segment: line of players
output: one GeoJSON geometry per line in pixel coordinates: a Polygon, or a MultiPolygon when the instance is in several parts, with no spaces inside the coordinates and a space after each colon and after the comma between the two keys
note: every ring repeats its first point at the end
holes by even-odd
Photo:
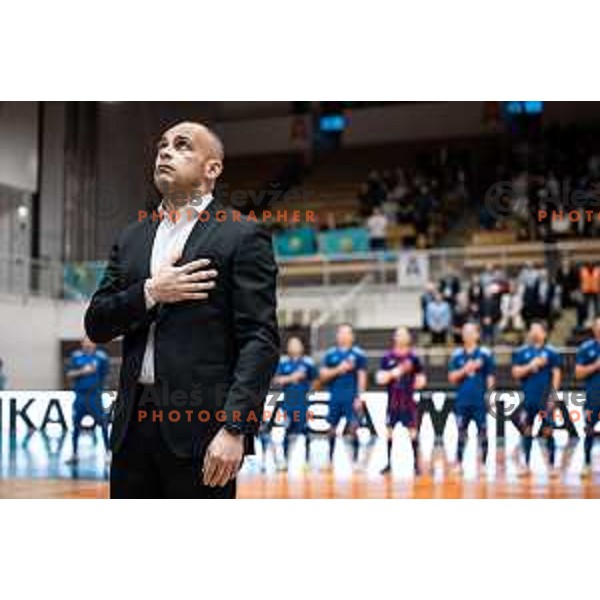
{"type": "MultiPolygon", "coordinates": [[[[344,418],[353,450],[353,462],[357,463],[359,446],[357,433],[364,411],[363,395],[367,385],[367,356],[355,343],[353,327],[347,323],[337,327],[335,346],[326,351],[318,370],[312,359],[305,355],[302,341],[297,337],[289,338],[286,355],[281,358],[273,383],[283,391],[284,397],[281,407],[285,416],[284,456],[287,464],[291,437],[304,434],[306,442],[306,464],[310,457],[309,413],[308,396],[316,380],[331,394],[328,404],[329,469],[332,465],[339,424],[344,418]]],[[[547,331],[544,323],[534,322],[529,329],[526,343],[512,353],[512,374],[522,390],[523,399],[516,416],[521,426],[523,463],[520,468],[520,475],[528,475],[533,439],[533,429],[536,417],[541,416],[541,432],[551,475],[557,475],[553,420],[555,391],[561,387],[563,363],[560,353],[547,342],[547,331]]],[[[495,360],[492,352],[479,344],[479,326],[468,322],[462,329],[463,345],[452,353],[448,366],[448,380],[456,389],[454,413],[458,429],[458,439],[455,471],[460,475],[471,420],[475,423],[478,434],[480,465],[486,466],[488,447],[486,392],[495,385],[495,360]]],[[[415,475],[420,475],[419,444],[420,417],[415,400],[415,392],[426,387],[427,381],[422,362],[413,346],[409,330],[401,326],[395,332],[391,349],[382,358],[375,378],[376,384],[387,387],[388,401],[386,417],[387,433],[387,462],[381,471],[384,475],[391,471],[394,428],[400,424],[407,428],[411,440],[415,475]]],[[[584,409],[585,422],[584,463],[582,477],[590,477],[594,430],[600,416],[600,317],[593,324],[593,338],[583,343],[577,350],[575,378],[585,381],[586,399],[584,409]]],[[[267,422],[262,429],[263,448],[267,445],[270,426],[267,422]]]]}

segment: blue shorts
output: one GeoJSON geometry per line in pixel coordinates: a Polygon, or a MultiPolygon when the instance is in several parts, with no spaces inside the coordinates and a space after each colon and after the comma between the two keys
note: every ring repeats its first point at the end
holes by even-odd
{"type": "Polygon", "coordinates": [[[359,416],[354,409],[354,398],[342,401],[338,400],[330,401],[328,405],[329,408],[327,417],[327,421],[331,427],[337,427],[342,418],[346,418],[346,424],[359,425],[359,416]]]}
{"type": "Polygon", "coordinates": [[[477,427],[480,432],[487,430],[487,411],[485,405],[469,405],[463,406],[459,405],[454,408],[455,417],[459,431],[466,431],[468,428],[471,421],[474,421],[477,427]]]}
{"type": "Polygon", "coordinates": [[[79,426],[83,418],[90,415],[95,421],[96,423],[101,424],[108,420],[108,417],[103,406],[101,396],[96,393],[77,392],[73,406],[73,422],[75,426],[79,426]]]}
{"type": "Polygon", "coordinates": [[[284,402],[281,407],[285,414],[286,428],[288,434],[305,434],[307,431],[307,415],[309,407],[307,403],[288,405],[284,402]]]}
{"type": "Polygon", "coordinates": [[[542,421],[541,428],[553,427],[554,424],[553,417],[546,404],[541,404],[523,403],[519,409],[516,416],[517,420],[521,427],[525,427],[530,428],[534,425],[536,417],[539,415],[542,421]]]}

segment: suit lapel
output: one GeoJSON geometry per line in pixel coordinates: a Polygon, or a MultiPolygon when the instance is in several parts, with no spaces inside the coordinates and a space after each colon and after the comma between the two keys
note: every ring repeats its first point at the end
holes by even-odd
{"type": "MultiPolygon", "coordinates": [[[[217,225],[216,214],[219,210],[224,210],[224,205],[215,197],[206,210],[208,216],[203,220],[197,219],[184,246],[182,253],[182,257],[178,264],[182,265],[187,263],[194,259],[195,251],[208,234],[217,225]]],[[[166,304],[161,304],[158,310],[157,323],[158,325],[167,313],[176,305],[166,304]]]]}
{"type": "Polygon", "coordinates": [[[208,217],[203,217],[203,220],[198,218],[183,248],[181,264],[185,264],[194,258],[194,248],[201,239],[205,239],[208,234],[217,224],[216,213],[220,210],[224,210],[224,207],[218,198],[214,198],[209,205],[205,212],[208,213],[208,217]]]}
{"type": "Polygon", "coordinates": [[[151,259],[154,241],[160,221],[157,219],[153,221],[151,218],[147,217],[144,221],[143,234],[141,237],[140,254],[140,260],[139,264],[142,272],[142,278],[146,279],[150,277],[150,273],[151,259]]]}

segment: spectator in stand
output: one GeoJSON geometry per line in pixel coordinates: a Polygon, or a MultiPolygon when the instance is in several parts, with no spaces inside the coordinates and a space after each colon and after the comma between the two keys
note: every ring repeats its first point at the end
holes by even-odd
{"type": "Polygon", "coordinates": [[[518,284],[510,281],[508,290],[502,294],[500,301],[500,308],[501,318],[498,327],[501,332],[512,331],[510,330],[519,332],[524,330],[524,323],[522,315],[523,305],[523,301],[522,290],[518,284]]]}
{"type": "Polygon", "coordinates": [[[445,344],[452,324],[452,313],[449,303],[445,301],[440,293],[436,290],[433,300],[428,303],[426,310],[426,317],[428,329],[431,333],[431,344],[445,344]]]}
{"type": "Polygon", "coordinates": [[[423,184],[420,189],[415,201],[414,224],[416,229],[417,235],[423,236],[427,236],[429,229],[430,220],[432,213],[435,209],[434,205],[435,203],[429,192],[429,188],[423,184]]]}
{"type": "Polygon", "coordinates": [[[574,294],[578,287],[578,282],[577,271],[571,264],[568,259],[563,259],[560,267],[556,275],[556,281],[558,288],[558,292],[560,295],[560,300],[561,308],[572,308],[574,305],[574,294]]]}
{"type": "Polygon", "coordinates": [[[583,305],[579,315],[582,320],[577,326],[584,327],[586,320],[592,320],[599,315],[600,275],[600,266],[591,262],[580,266],[579,275],[579,279],[581,298],[583,305]]]}
{"type": "Polygon", "coordinates": [[[536,269],[534,268],[532,263],[528,261],[521,270],[518,277],[518,283],[522,288],[535,285],[538,279],[539,275],[536,269]]]}
{"type": "Polygon", "coordinates": [[[321,231],[332,231],[336,229],[337,225],[335,215],[336,214],[332,212],[328,212],[326,215],[326,220],[321,226],[321,231]]]}
{"type": "MultiPolygon", "coordinates": [[[[479,212],[479,224],[482,229],[487,231],[491,231],[497,228],[498,221],[494,214],[484,205],[481,205],[479,212]]],[[[501,201],[501,206],[506,206],[508,202],[505,195],[501,201]]]]}
{"type": "Polygon", "coordinates": [[[480,276],[480,284],[484,291],[490,287],[494,282],[495,284],[496,272],[495,268],[492,263],[488,263],[483,271],[480,276]]]}
{"type": "MultiPolygon", "coordinates": [[[[552,219],[549,221],[545,221],[549,229],[547,241],[556,240],[568,237],[573,234],[573,224],[567,217],[562,219],[552,219]]],[[[539,208],[546,211],[548,215],[551,215],[553,210],[555,210],[555,205],[548,204],[539,208]]]]}
{"type": "Polygon", "coordinates": [[[338,224],[338,229],[345,229],[357,227],[364,225],[357,217],[355,214],[351,213],[344,214],[342,222],[338,224]]]}
{"type": "Polygon", "coordinates": [[[372,170],[369,174],[367,180],[367,196],[370,208],[372,209],[381,205],[385,201],[387,193],[384,182],[382,180],[379,174],[376,170],[372,170]]]}
{"type": "Polygon", "coordinates": [[[397,182],[397,180],[395,172],[387,168],[383,173],[382,177],[382,181],[385,187],[387,195],[389,195],[390,191],[393,190],[397,182]]]}
{"type": "Polygon", "coordinates": [[[535,319],[547,323],[547,330],[552,330],[553,324],[554,310],[556,294],[556,285],[550,279],[548,270],[544,268],[539,271],[539,278],[537,284],[537,297],[534,305],[535,319]]]}
{"type": "Polygon", "coordinates": [[[392,199],[388,193],[386,201],[382,204],[381,209],[383,213],[386,217],[389,223],[396,223],[398,219],[398,215],[399,207],[398,202],[392,199]]]}
{"type": "Polygon", "coordinates": [[[375,208],[371,216],[367,220],[366,224],[369,234],[370,251],[386,251],[386,239],[388,223],[388,219],[381,208],[375,208]]]}
{"type": "Polygon", "coordinates": [[[389,190],[388,194],[388,198],[399,204],[409,195],[410,189],[408,184],[403,169],[397,169],[396,174],[396,183],[393,188],[389,190]]]}
{"type": "Polygon", "coordinates": [[[473,320],[473,315],[470,307],[468,294],[464,292],[458,292],[456,295],[452,311],[452,323],[454,343],[458,345],[462,344],[462,327],[468,322],[473,320]]]}
{"type": "Polygon", "coordinates": [[[468,294],[469,296],[470,311],[474,317],[479,318],[481,303],[483,299],[483,288],[481,284],[480,277],[477,275],[473,275],[471,281],[468,294]]]}
{"type": "MultiPolygon", "coordinates": [[[[450,267],[440,282],[439,290],[442,294],[443,298],[453,307],[455,306],[457,296],[461,290],[460,280],[453,268],[450,267]]],[[[458,343],[460,343],[461,337],[458,343]]]]}
{"type": "Polygon", "coordinates": [[[433,300],[435,295],[436,289],[435,283],[432,280],[426,283],[423,294],[422,293],[421,298],[422,328],[423,332],[429,332],[427,321],[426,314],[428,304],[433,300]]]}
{"type": "Polygon", "coordinates": [[[362,217],[367,217],[370,213],[372,209],[370,203],[369,190],[369,186],[366,182],[361,184],[358,195],[359,212],[362,217]]]}
{"type": "Polygon", "coordinates": [[[600,178],[600,154],[595,152],[590,155],[588,162],[588,172],[591,177],[596,180],[600,178]]]}
{"type": "Polygon", "coordinates": [[[538,301],[538,292],[539,274],[536,270],[536,278],[530,277],[524,279],[524,283],[521,283],[523,300],[523,308],[522,312],[526,327],[528,330],[530,328],[531,324],[537,317],[537,312],[536,308],[538,301]]]}
{"type": "Polygon", "coordinates": [[[494,345],[496,333],[496,328],[500,318],[500,301],[498,291],[496,284],[492,284],[485,288],[480,308],[481,336],[484,344],[494,345]]]}
{"type": "Polygon", "coordinates": [[[416,222],[415,217],[415,198],[410,194],[408,194],[399,202],[397,210],[397,222],[400,224],[411,225],[415,226],[416,222]]]}
{"type": "Polygon", "coordinates": [[[458,198],[465,200],[468,198],[468,190],[466,174],[464,168],[459,168],[456,175],[456,180],[454,189],[453,194],[458,198]]]}
{"type": "Polygon", "coordinates": [[[494,290],[498,297],[498,305],[499,303],[499,296],[509,290],[509,279],[505,271],[501,267],[497,267],[494,271],[494,276],[493,283],[495,286],[494,290]]]}

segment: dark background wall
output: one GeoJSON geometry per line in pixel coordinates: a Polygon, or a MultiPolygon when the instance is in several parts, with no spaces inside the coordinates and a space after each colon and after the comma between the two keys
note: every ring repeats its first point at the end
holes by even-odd
{"type": "MultiPolygon", "coordinates": [[[[105,257],[116,232],[127,222],[136,218],[137,210],[156,197],[151,182],[151,168],[158,134],[171,124],[182,119],[201,120],[213,125],[224,139],[227,157],[256,156],[297,150],[290,137],[292,102],[207,102],[44,102],[42,108],[35,102],[0,102],[0,185],[35,195],[39,189],[39,202],[33,204],[34,214],[38,210],[38,252],[41,257],[56,260],[87,260],[105,257]],[[38,123],[43,131],[39,136],[38,123]]],[[[353,111],[344,141],[347,146],[388,143],[396,141],[479,135],[489,133],[483,122],[483,102],[421,102],[417,103],[386,103],[382,106],[363,107],[353,111]]],[[[600,102],[547,102],[545,108],[544,121],[566,123],[598,119],[600,115],[600,102]]]]}

